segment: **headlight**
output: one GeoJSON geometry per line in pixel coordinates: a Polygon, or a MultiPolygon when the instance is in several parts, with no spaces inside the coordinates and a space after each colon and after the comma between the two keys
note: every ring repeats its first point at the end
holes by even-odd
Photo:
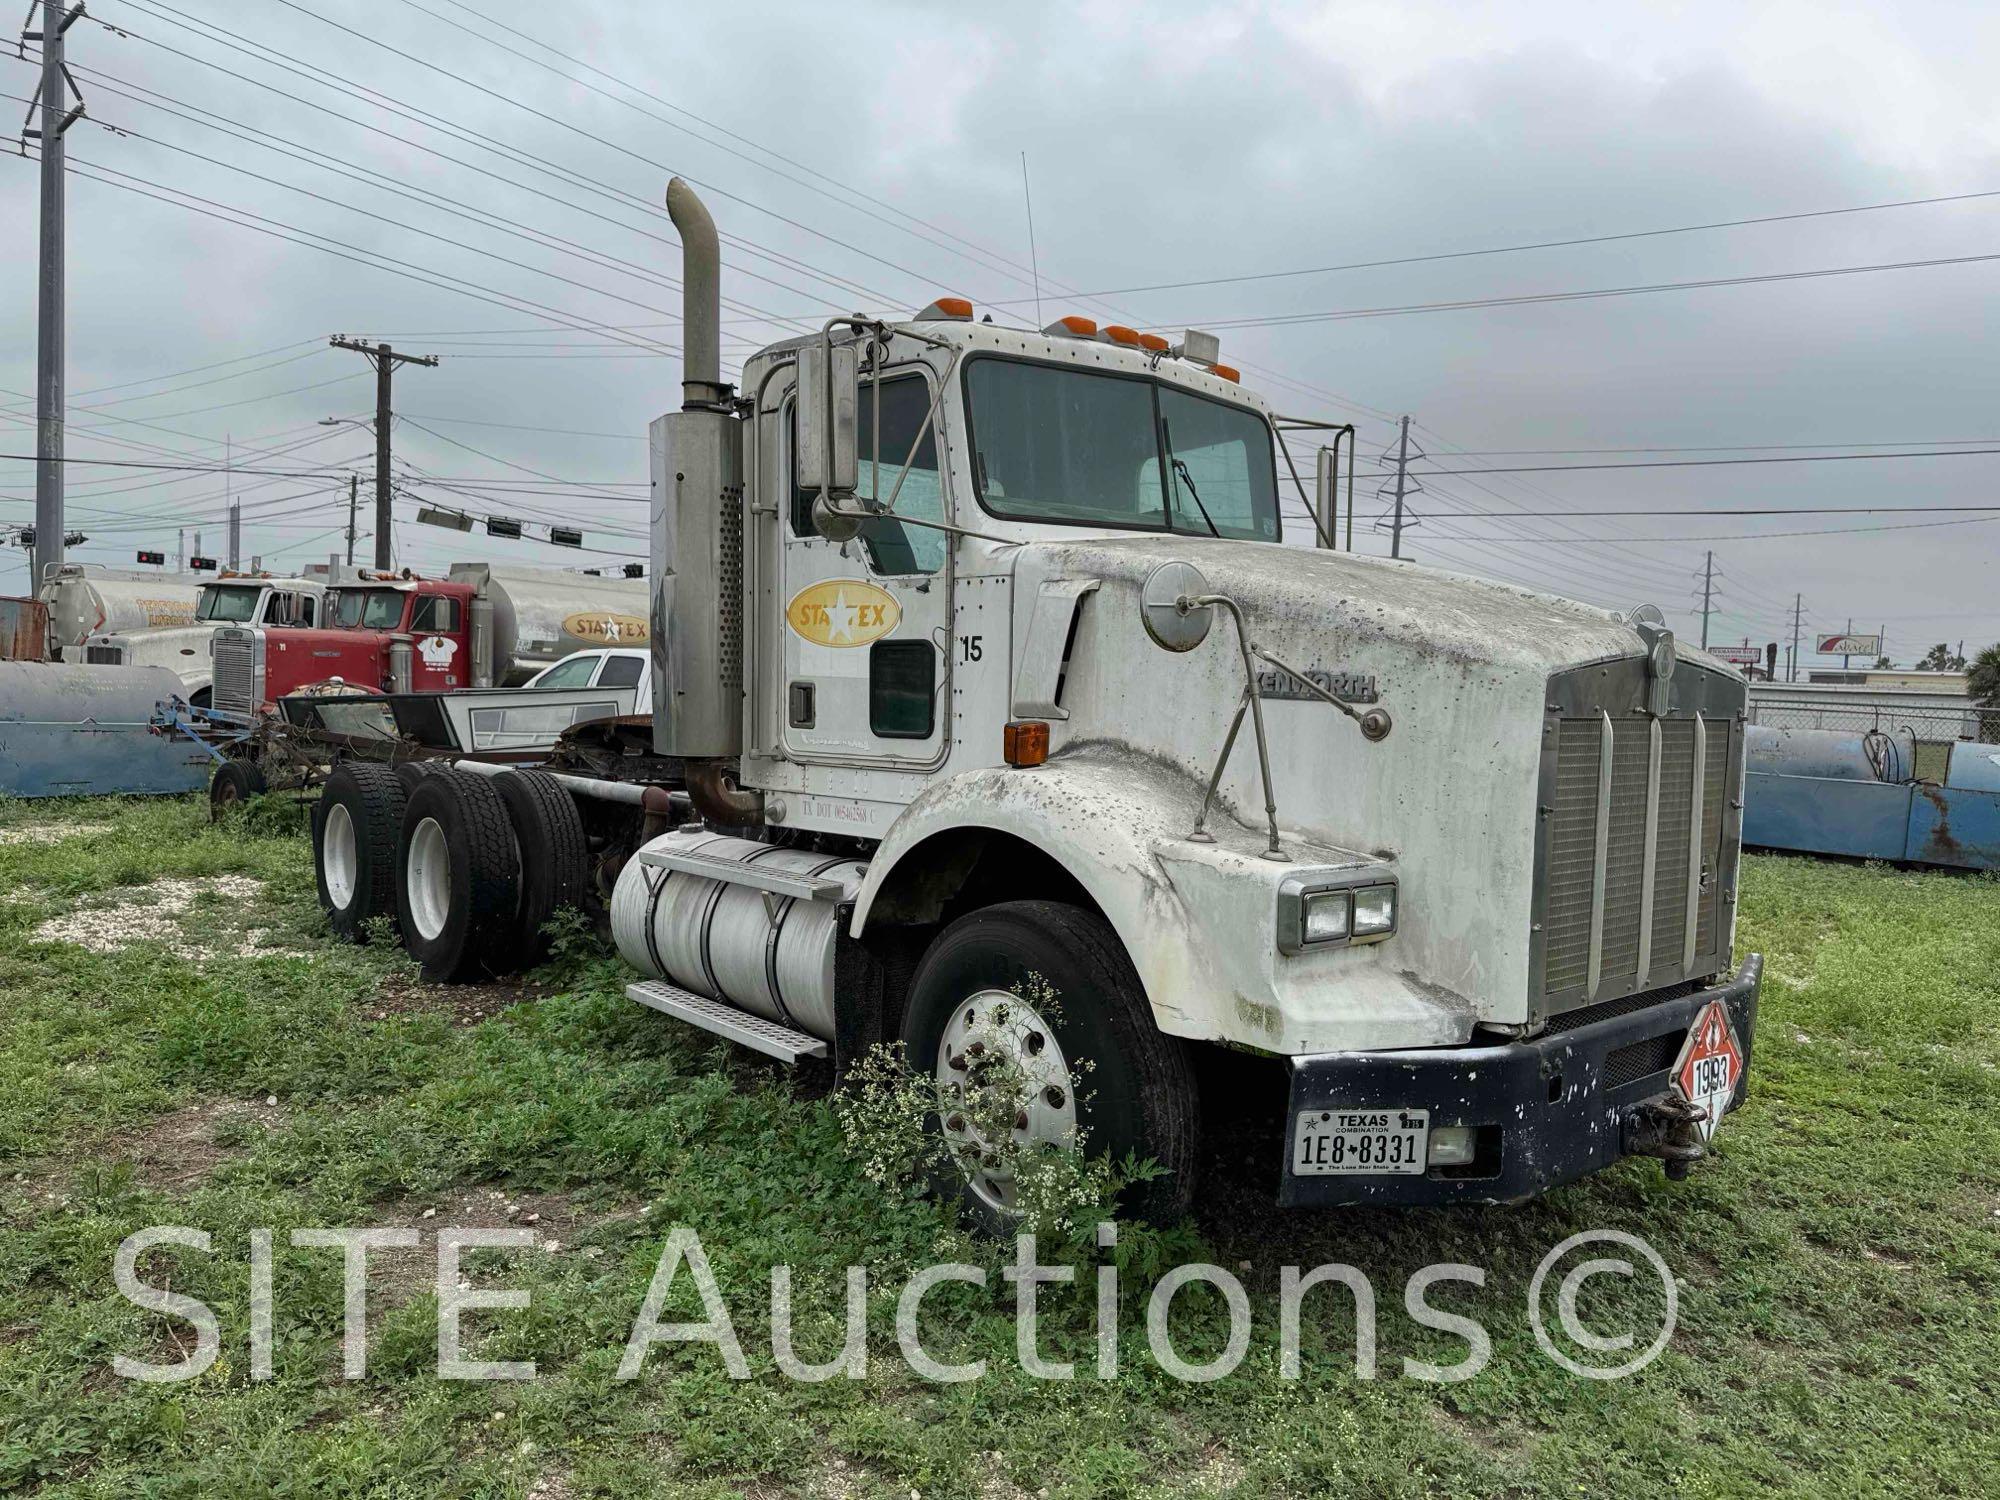
{"type": "Polygon", "coordinates": [[[1307,944],[1344,939],[1349,935],[1350,926],[1349,915],[1350,897],[1347,891],[1323,891],[1304,895],[1304,914],[1303,939],[1307,944]]]}
{"type": "Polygon", "coordinates": [[[1354,892],[1352,927],[1355,938],[1386,935],[1394,930],[1396,923],[1396,887],[1389,885],[1377,885],[1354,892]]]}
{"type": "Polygon", "coordinates": [[[1277,945],[1281,952],[1294,953],[1310,947],[1329,947],[1378,941],[1396,931],[1396,884],[1383,880],[1377,869],[1351,869],[1294,874],[1281,882],[1278,893],[1277,945]]]}

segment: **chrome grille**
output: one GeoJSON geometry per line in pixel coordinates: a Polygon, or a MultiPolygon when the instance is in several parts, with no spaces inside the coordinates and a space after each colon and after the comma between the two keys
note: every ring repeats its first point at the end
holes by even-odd
{"type": "Polygon", "coordinates": [[[121,664],[123,660],[123,647],[118,645],[87,645],[85,649],[85,659],[87,664],[101,664],[112,665],[121,664]]]}
{"type": "Polygon", "coordinates": [[[242,715],[253,714],[262,702],[262,639],[254,629],[218,629],[213,638],[213,680],[211,703],[217,709],[242,715]]]}
{"type": "Polygon", "coordinates": [[[1689,666],[1670,712],[1660,719],[1642,711],[1643,663],[1625,670],[1583,669],[1552,679],[1535,909],[1538,1012],[1546,1016],[1711,974],[1724,967],[1741,819],[1731,774],[1739,774],[1741,683],[1689,666]]]}

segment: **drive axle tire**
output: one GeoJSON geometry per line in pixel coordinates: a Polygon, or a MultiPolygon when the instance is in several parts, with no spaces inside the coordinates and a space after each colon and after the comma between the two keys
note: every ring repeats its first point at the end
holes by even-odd
{"type": "Polygon", "coordinates": [[[545,771],[509,770],[492,779],[492,784],[505,804],[521,856],[516,963],[529,968],[547,955],[547,939],[540,929],[559,908],[582,906],[589,885],[588,846],[581,815],[571,792],[545,771]]]}
{"type": "Polygon", "coordinates": [[[211,821],[219,821],[230,808],[237,807],[264,792],[269,788],[264,773],[253,761],[230,758],[217,767],[210,784],[211,821]]]}
{"type": "Polygon", "coordinates": [[[444,767],[433,762],[425,761],[407,761],[393,765],[390,769],[401,785],[406,797],[414,792],[423,778],[444,767]]]}
{"type": "Polygon", "coordinates": [[[396,903],[404,945],[421,966],[425,978],[436,984],[507,972],[515,952],[521,864],[519,848],[503,798],[484,776],[442,769],[423,776],[406,803],[398,845],[396,903]]]}
{"type": "Polygon", "coordinates": [[[1013,1186],[1004,1162],[991,1178],[978,1168],[994,1162],[985,1132],[1010,1127],[1014,1150],[1080,1137],[1085,1155],[1152,1159],[1164,1174],[1127,1189],[1122,1208],[1161,1223],[1183,1218],[1192,1200],[1197,1159],[1197,1094],[1186,1046],[1159,1030],[1132,964],[1110,925],[1098,914],[1070,904],[1036,900],[1001,903],[967,914],[946,927],[926,951],[913,977],[901,1032],[911,1067],[938,1082],[944,1095],[937,1125],[961,1162],[974,1161],[962,1174],[967,1205],[988,1229],[1011,1234],[1013,1186]],[[999,1057],[1020,1099],[1019,1114],[995,1116],[965,1090],[999,1057]]]}
{"type": "Polygon", "coordinates": [[[396,915],[397,847],[406,801],[401,783],[388,768],[375,764],[347,762],[333,768],[313,815],[316,879],[320,902],[335,933],[358,944],[367,941],[366,923],[375,917],[396,915]]]}

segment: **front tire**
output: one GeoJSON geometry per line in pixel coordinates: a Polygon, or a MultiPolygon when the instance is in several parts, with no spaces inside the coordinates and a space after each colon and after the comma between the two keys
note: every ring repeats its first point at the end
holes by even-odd
{"type": "Polygon", "coordinates": [[[452,770],[439,770],[423,776],[407,800],[398,846],[396,905],[405,948],[421,965],[425,979],[438,984],[505,972],[517,948],[515,930],[520,878],[520,850],[503,799],[483,776],[452,770]]]}
{"type": "MultiPolygon", "coordinates": [[[[1195,1083],[1185,1044],[1159,1030],[1130,961],[1111,926],[1098,913],[1050,901],[1016,901],[983,908],[952,922],[927,950],[912,981],[901,1033],[912,1068],[939,1081],[947,1097],[938,1125],[956,1155],[983,1140],[977,1113],[952,1110],[952,1085],[964,1079],[966,1056],[976,1036],[980,1055],[1011,1051],[1010,1072],[1024,1084],[1019,1111],[1011,1121],[1016,1147],[1059,1138],[1072,1126],[1079,1130],[1085,1154],[1123,1161],[1128,1154],[1157,1163],[1163,1174],[1127,1189],[1122,1207],[1147,1219],[1167,1223],[1185,1216],[1193,1197],[1198,1129],[1195,1083]],[[1045,986],[1053,1001],[1037,1001],[1045,986]]],[[[1004,1229],[1015,1214],[1006,1167],[990,1175],[976,1162],[964,1172],[967,1204],[988,1226],[1004,1229]]]]}
{"type": "Polygon", "coordinates": [[[267,780],[261,769],[253,762],[241,759],[229,759],[217,766],[210,784],[211,821],[220,821],[229,810],[238,807],[268,790],[267,780]]]}

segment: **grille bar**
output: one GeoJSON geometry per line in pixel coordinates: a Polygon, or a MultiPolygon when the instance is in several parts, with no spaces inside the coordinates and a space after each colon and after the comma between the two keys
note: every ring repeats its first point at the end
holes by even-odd
{"type": "Polygon", "coordinates": [[[1594,997],[1599,985],[1602,971],[1605,897],[1608,870],[1614,758],[1614,730],[1608,712],[1600,710],[1601,724],[1598,790],[1594,849],[1593,880],[1587,984],[1587,992],[1594,997]]]}
{"type": "Polygon", "coordinates": [[[1706,747],[1706,722],[1698,711],[1693,718],[1694,752],[1692,759],[1692,778],[1688,868],[1686,880],[1686,909],[1682,969],[1685,974],[1692,966],[1696,950],[1702,890],[1702,866],[1704,814],[1704,786],[1707,768],[1706,747]]]}
{"type": "Polygon", "coordinates": [[[1642,886],[1640,901],[1636,984],[1643,989],[1651,971],[1652,936],[1658,857],[1660,790],[1663,748],[1663,731],[1660,721],[1656,718],[1650,722],[1642,886]]]}

